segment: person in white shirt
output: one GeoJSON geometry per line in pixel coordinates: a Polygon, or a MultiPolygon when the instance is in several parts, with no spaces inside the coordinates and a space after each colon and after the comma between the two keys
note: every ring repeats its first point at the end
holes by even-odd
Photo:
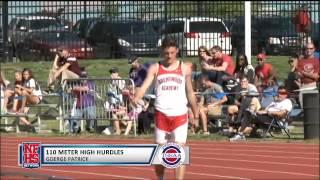
{"type": "MultiPolygon", "coordinates": [[[[253,123],[259,126],[259,125],[263,125],[267,122],[271,122],[273,118],[281,119],[285,119],[285,118],[290,111],[291,111],[293,107],[292,102],[288,97],[288,93],[284,86],[280,86],[278,89],[278,96],[277,100],[273,102],[263,110],[260,110],[256,112],[256,116],[251,123],[253,123]]],[[[245,140],[245,136],[244,136],[243,132],[240,131],[236,136],[230,139],[230,141],[245,140]]],[[[244,119],[248,119],[252,120],[249,115],[250,114],[247,114],[244,119]]]]}

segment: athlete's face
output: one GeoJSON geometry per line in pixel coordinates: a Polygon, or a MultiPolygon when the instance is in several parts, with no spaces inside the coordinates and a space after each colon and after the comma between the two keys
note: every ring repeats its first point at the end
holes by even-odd
{"type": "Polygon", "coordinates": [[[166,61],[170,62],[176,60],[177,55],[179,51],[178,48],[174,47],[166,47],[168,48],[164,48],[163,51],[163,55],[166,61]]]}

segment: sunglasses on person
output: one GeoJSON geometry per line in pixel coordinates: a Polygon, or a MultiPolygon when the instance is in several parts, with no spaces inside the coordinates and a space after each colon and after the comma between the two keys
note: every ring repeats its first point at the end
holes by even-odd
{"type": "Polygon", "coordinates": [[[278,94],[281,95],[287,95],[289,94],[285,91],[278,91],[278,94]]]}
{"type": "Polygon", "coordinates": [[[263,59],[259,58],[258,57],[257,61],[263,61],[263,59]]]}

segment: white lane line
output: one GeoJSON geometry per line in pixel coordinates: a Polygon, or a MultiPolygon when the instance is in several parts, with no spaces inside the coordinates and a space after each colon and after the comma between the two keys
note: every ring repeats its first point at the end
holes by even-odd
{"type": "MultiPolygon", "coordinates": [[[[249,178],[245,178],[234,176],[228,176],[213,174],[203,173],[199,173],[191,171],[190,172],[188,168],[186,171],[186,175],[190,174],[200,176],[217,177],[220,179],[220,178],[235,179],[245,180],[249,180],[249,178]]],[[[143,171],[147,170],[149,171],[153,171],[152,169],[148,169],[135,167],[128,167],[131,169],[141,170],[143,171]]],[[[120,167],[123,168],[128,168],[126,167],[120,167]]],[[[201,179],[200,177],[198,178],[201,179]]]]}
{"type": "Polygon", "coordinates": [[[302,173],[291,172],[285,171],[266,170],[257,169],[251,168],[242,168],[234,167],[224,166],[212,165],[196,164],[192,164],[192,166],[208,168],[219,168],[226,169],[239,170],[247,172],[250,171],[258,172],[271,173],[285,174],[292,175],[306,176],[311,177],[315,177],[319,178],[319,175],[308,174],[302,173]]]}
{"type": "MultiPolygon", "coordinates": [[[[124,176],[111,174],[103,173],[96,173],[81,171],[75,171],[65,170],[49,169],[39,169],[39,171],[46,171],[59,172],[68,173],[79,174],[92,175],[101,176],[117,178],[132,179],[145,180],[146,178],[137,177],[131,176],[124,176]]],[[[8,168],[21,169],[21,167],[17,167],[13,166],[2,165],[1,168],[8,168]]]]}
{"type": "Polygon", "coordinates": [[[196,156],[192,156],[191,158],[207,160],[214,160],[223,161],[240,162],[256,163],[265,164],[270,164],[283,165],[298,166],[307,167],[318,168],[319,166],[318,164],[314,164],[310,165],[302,164],[286,163],[280,162],[264,161],[255,161],[251,160],[235,159],[220,158],[216,158],[206,157],[207,158],[196,156]]]}

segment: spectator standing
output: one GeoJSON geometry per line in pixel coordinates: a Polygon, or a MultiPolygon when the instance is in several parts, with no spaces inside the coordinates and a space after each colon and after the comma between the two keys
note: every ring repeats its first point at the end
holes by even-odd
{"type": "Polygon", "coordinates": [[[236,67],[234,73],[234,77],[238,80],[239,80],[243,77],[247,77],[249,83],[254,83],[254,79],[255,75],[254,69],[251,64],[249,66],[247,56],[244,54],[239,54],[236,58],[236,67]]]}
{"type": "MultiPolygon", "coordinates": [[[[70,121],[70,127],[71,133],[79,132],[81,131],[79,123],[81,119],[80,118],[84,117],[87,121],[86,126],[86,130],[91,133],[95,131],[94,127],[95,127],[96,118],[95,89],[95,84],[92,80],[80,79],[79,80],[79,84],[75,86],[72,88],[72,92],[75,96],[76,100],[76,104],[75,108],[73,112],[73,118],[75,118],[76,119],[70,121]]],[[[84,70],[81,74],[80,78],[87,78],[87,74],[84,70]]]]}
{"type": "Polygon", "coordinates": [[[303,102],[302,97],[304,92],[305,93],[314,90],[318,87],[317,86],[316,84],[319,79],[319,62],[314,56],[314,54],[315,48],[313,43],[308,43],[304,48],[304,56],[303,58],[298,60],[297,71],[297,72],[301,79],[301,90],[299,96],[300,105],[303,107],[303,102]],[[304,89],[308,89],[309,90],[304,90],[304,89]]]}
{"type": "Polygon", "coordinates": [[[298,34],[300,38],[300,43],[301,47],[305,44],[310,42],[309,33],[310,35],[311,29],[311,19],[307,4],[304,4],[298,9],[293,18],[294,23],[295,25],[296,31],[298,34]]]}
{"type": "Polygon", "coordinates": [[[59,79],[60,79],[59,83],[61,84],[63,83],[65,79],[75,79],[80,77],[81,73],[81,69],[78,63],[78,60],[74,57],[70,56],[70,53],[65,49],[58,49],[56,54],[54,60],[52,68],[49,73],[48,82],[47,86],[48,84],[49,91],[53,91],[54,87],[54,83],[59,79]]]}

